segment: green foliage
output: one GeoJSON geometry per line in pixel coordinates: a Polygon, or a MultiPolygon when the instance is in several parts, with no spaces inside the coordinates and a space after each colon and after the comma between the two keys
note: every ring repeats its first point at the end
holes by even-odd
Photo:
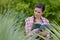
{"type": "Polygon", "coordinates": [[[23,14],[23,12],[20,13],[12,11],[6,11],[8,12],[4,15],[1,15],[0,13],[0,40],[19,40],[21,35],[21,37],[25,37],[23,36],[24,34],[24,32],[22,36],[21,33],[22,31],[23,33],[23,28],[22,24],[23,26],[23,22],[25,18],[25,16],[21,14],[23,14]],[[23,19],[21,18],[24,17],[23,19]],[[22,15],[22,16],[21,17],[21,15],[22,15]]]}
{"type": "Polygon", "coordinates": [[[33,15],[33,12],[35,3],[40,2],[44,3],[46,5],[46,9],[43,16],[49,19],[50,21],[50,22],[55,20],[59,25],[60,23],[60,15],[59,17],[60,13],[60,0],[0,0],[0,12],[1,14],[5,14],[7,11],[7,10],[11,9],[19,12],[22,10],[25,12],[25,16],[27,13],[27,16],[29,16],[33,15]]]}
{"type": "MultiPolygon", "coordinates": [[[[24,34],[26,34],[24,33],[24,21],[26,17],[31,16],[33,15],[34,5],[35,5],[35,3],[37,3],[37,2],[43,2],[46,5],[45,8],[47,9],[45,10],[44,15],[42,15],[50,20],[51,23],[57,24],[54,26],[54,28],[50,29],[55,32],[55,34],[52,33],[51,31],[47,29],[51,33],[52,37],[54,37],[54,40],[59,40],[60,39],[60,30],[59,29],[60,27],[59,24],[60,24],[60,0],[0,0],[0,40],[25,40],[26,39],[26,40],[33,40],[34,37],[35,37],[35,35],[34,36],[28,39],[25,36],[24,34]]],[[[47,40],[46,38],[42,37],[47,40]]],[[[40,36],[41,37],[41,35],[40,36]]],[[[34,40],[35,40],[35,39],[34,40]]]]}

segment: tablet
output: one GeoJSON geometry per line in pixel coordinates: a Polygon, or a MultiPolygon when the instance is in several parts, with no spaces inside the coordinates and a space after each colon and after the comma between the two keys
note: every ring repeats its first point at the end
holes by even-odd
{"type": "Polygon", "coordinates": [[[46,25],[37,24],[33,24],[32,26],[32,30],[35,29],[37,29],[38,27],[39,30],[46,27],[44,26],[46,25]]]}

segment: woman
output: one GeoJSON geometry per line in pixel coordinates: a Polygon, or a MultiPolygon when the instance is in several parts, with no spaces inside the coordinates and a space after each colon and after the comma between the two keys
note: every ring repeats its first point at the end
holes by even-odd
{"type": "MultiPolygon", "coordinates": [[[[40,25],[45,24],[49,24],[49,22],[46,18],[42,17],[43,13],[45,9],[45,5],[41,3],[37,3],[35,6],[34,11],[34,15],[30,17],[26,18],[25,22],[26,24],[25,23],[25,28],[27,36],[31,36],[37,32],[38,30],[39,29],[35,29],[31,31],[33,23],[36,24],[42,24],[40,25]]],[[[45,37],[49,37],[49,34],[46,33],[45,30],[42,29],[42,32],[40,32],[40,36],[41,35],[45,37]]]]}

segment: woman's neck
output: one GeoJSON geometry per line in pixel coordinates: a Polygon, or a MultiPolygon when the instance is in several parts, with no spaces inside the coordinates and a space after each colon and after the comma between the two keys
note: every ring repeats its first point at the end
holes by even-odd
{"type": "Polygon", "coordinates": [[[34,21],[35,19],[35,23],[40,23],[41,19],[39,18],[35,18],[34,21]]]}

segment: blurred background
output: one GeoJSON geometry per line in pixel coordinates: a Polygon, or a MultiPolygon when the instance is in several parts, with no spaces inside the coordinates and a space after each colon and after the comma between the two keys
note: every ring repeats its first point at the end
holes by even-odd
{"type": "Polygon", "coordinates": [[[56,31],[55,31],[58,35],[56,36],[55,34],[56,39],[60,39],[60,36],[59,35],[60,35],[60,31],[59,28],[60,28],[60,0],[0,0],[0,40],[20,40],[20,39],[23,39],[24,36],[23,35],[24,34],[24,31],[23,30],[24,30],[24,25],[25,25],[25,22],[24,21],[25,21],[25,18],[29,17],[28,17],[33,15],[34,7],[35,4],[39,2],[41,2],[45,4],[45,7],[46,8],[43,16],[46,17],[50,21],[50,23],[56,24],[56,28],[55,28],[56,31]],[[57,36],[59,36],[59,38],[57,36]],[[59,26],[57,27],[57,26],[59,26]],[[58,30],[59,30],[59,31],[58,30]],[[58,32],[57,32],[58,31],[58,32]]]}
{"type": "Polygon", "coordinates": [[[0,0],[0,14],[4,14],[2,15],[7,14],[5,13],[9,10],[12,10],[18,12],[19,12],[23,11],[25,15],[25,16],[29,16],[33,15],[34,6],[37,2],[41,2],[45,4],[46,5],[46,9],[43,16],[49,19],[50,21],[50,22],[54,20],[59,24],[60,24],[60,15],[59,17],[60,13],[60,0],[0,0]]]}

